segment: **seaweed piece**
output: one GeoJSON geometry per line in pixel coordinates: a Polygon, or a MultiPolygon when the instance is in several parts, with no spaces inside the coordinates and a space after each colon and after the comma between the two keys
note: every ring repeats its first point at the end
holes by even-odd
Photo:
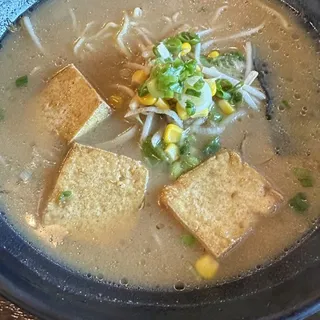
{"type": "Polygon", "coordinates": [[[271,81],[270,76],[271,73],[266,62],[259,58],[256,48],[253,48],[253,62],[254,68],[258,73],[258,80],[262,89],[266,96],[266,101],[267,103],[265,111],[265,116],[268,121],[272,122],[271,127],[271,136],[272,142],[275,148],[275,153],[279,155],[291,154],[295,151],[292,144],[291,138],[288,133],[283,126],[276,118],[276,107],[274,103],[274,96],[273,98],[270,82],[271,81]]]}
{"type": "Polygon", "coordinates": [[[268,83],[268,76],[270,72],[269,72],[267,63],[264,62],[259,59],[256,53],[256,49],[254,47],[254,55],[253,62],[254,68],[258,73],[258,80],[262,89],[264,92],[266,96],[267,106],[266,105],[265,115],[267,120],[271,120],[273,118],[274,114],[275,106],[274,104],[272,95],[271,95],[268,83]]]}

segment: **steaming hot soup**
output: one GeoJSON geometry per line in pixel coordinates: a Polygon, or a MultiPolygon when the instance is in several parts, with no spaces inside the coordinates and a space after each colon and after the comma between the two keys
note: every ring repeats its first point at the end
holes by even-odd
{"type": "Polygon", "coordinates": [[[320,211],[319,185],[320,177],[319,131],[320,115],[318,106],[320,73],[319,52],[292,12],[274,2],[260,1],[151,1],[137,0],[116,2],[95,0],[89,2],[56,0],[47,2],[12,25],[0,52],[1,69],[0,122],[0,204],[8,219],[25,238],[55,261],[84,274],[120,284],[164,289],[200,286],[217,281],[227,281],[240,274],[245,274],[281,255],[312,228],[320,211]]]}

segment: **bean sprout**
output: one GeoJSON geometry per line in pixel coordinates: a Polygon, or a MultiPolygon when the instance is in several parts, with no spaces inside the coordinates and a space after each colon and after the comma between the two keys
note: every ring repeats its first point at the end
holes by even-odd
{"type": "Polygon", "coordinates": [[[77,22],[75,14],[73,9],[69,8],[69,12],[71,17],[72,23],[72,27],[73,31],[76,31],[77,29],[77,22]]]}
{"type": "Polygon", "coordinates": [[[40,40],[36,34],[33,27],[30,18],[27,16],[23,16],[22,19],[23,25],[25,29],[28,33],[31,39],[39,50],[44,54],[45,54],[45,51],[40,41],[40,40]]]}
{"type": "Polygon", "coordinates": [[[229,6],[226,5],[222,6],[216,10],[215,14],[213,16],[212,21],[215,22],[220,16],[228,7],[229,6]]]}
{"type": "Polygon", "coordinates": [[[118,145],[122,145],[132,139],[133,139],[136,134],[138,130],[138,126],[136,125],[135,125],[117,136],[117,137],[113,139],[102,143],[96,144],[97,149],[98,148],[105,149],[110,149],[120,146],[118,145]]]}
{"type": "Polygon", "coordinates": [[[171,110],[163,110],[159,108],[155,107],[143,107],[136,110],[130,111],[124,116],[126,117],[130,117],[141,113],[143,114],[147,114],[151,112],[159,114],[163,114],[168,116],[173,119],[176,124],[182,128],[183,128],[183,123],[179,116],[178,117],[177,113],[171,110]]]}
{"type": "Polygon", "coordinates": [[[289,29],[289,27],[290,27],[288,22],[284,17],[284,16],[279,13],[279,12],[272,8],[260,2],[258,2],[258,4],[259,6],[275,16],[280,20],[282,24],[285,29],[289,29]]]}
{"type": "Polygon", "coordinates": [[[114,87],[122,91],[131,97],[134,97],[135,94],[133,90],[126,86],[124,85],[116,84],[111,86],[114,87]]]}
{"type": "Polygon", "coordinates": [[[128,16],[126,12],[124,12],[123,22],[122,26],[117,35],[116,40],[119,47],[122,53],[128,57],[132,57],[130,56],[132,55],[129,49],[124,45],[123,40],[123,36],[127,33],[130,26],[130,21],[128,16]]]}
{"type": "Polygon", "coordinates": [[[146,118],[142,131],[140,139],[140,142],[145,140],[149,135],[151,130],[154,117],[155,114],[153,113],[149,113],[146,117],[146,118]]]}
{"type": "Polygon", "coordinates": [[[252,43],[248,41],[245,46],[246,52],[246,68],[245,77],[247,78],[250,72],[251,72],[253,68],[253,64],[252,47],[252,43]]]}
{"type": "Polygon", "coordinates": [[[134,18],[138,18],[142,17],[143,13],[143,11],[140,7],[136,7],[133,11],[133,16],[134,18]]]}

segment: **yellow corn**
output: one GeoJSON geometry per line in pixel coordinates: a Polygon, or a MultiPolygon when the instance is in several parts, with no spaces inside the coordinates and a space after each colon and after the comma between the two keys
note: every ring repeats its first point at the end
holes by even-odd
{"type": "Polygon", "coordinates": [[[196,67],[196,71],[199,72],[201,71],[201,68],[198,64],[196,67]]]}
{"type": "Polygon", "coordinates": [[[219,100],[218,103],[219,108],[223,111],[222,112],[226,114],[227,115],[229,115],[235,112],[235,109],[233,107],[228,101],[224,100],[219,100]]]}
{"type": "Polygon", "coordinates": [[[176,104],[176,110],[178,115],[183,121],[188,119],[189,117],[189,116],[186,111],[180,104],[178,101],[176,104]]]}
{"type": "Polygon", "coordinates": [[[184,42],[186,43],[183,43],[181,47],[182,51],[181,52],[181,56],[185,56],[187,54],[191,51],[191,46],[188,42],[184,42]]]}
{"type": "Polygon", "coordinates": [[[192,116],[190,117],[193,118],[207,117],[209,113],[208,107],[207,109],[205,109],[201,111],[197,112],[192,116]]]}
{"type": "Polygon", "coordinates": [[[165,143],[169,144],[172,143],[178,143],[180,140],[182,135],[183,129],[178,126],[174,124],[168,124],[165,129],[163,137],[165,143]]]}
{"type": "Polygon", "coordinates": [[[147,94],[146,96],[140,97],[137,95],[137,99],[140,104],[150,106],[150,105],[154,105],[156,103],[157,99],[152,96],[150,95],[152,94],[147,94]]]}
{"type": "Polygon", "coordinates": [[[160,98],[158,98],[157,102],[156,100],[155,106],[163,110],[167,110],[170,109],[170,105],[164,100],[160,98]]]}
{"type": "Polygon", "coordinates": [[[168,155],[169,159],[173,162],[179,159],[180,153],[179,147],[175,144],[173,143],[169,143],[165,149],[165,153],[168,155]]]}
{"type": "Polygon", "coordinates": [[[219,263],[210,255],[209,254],[205,254],[198,259],[195,264],[195,268],[198,273],[202,278],[207,279],[211,279],[215,276],[217,272],[219,267],[219,263]]]}
{"type": "Polygon", "coordinates": [[[215,58],[219,56],[220,55],[218,51],[215,50],[215,51],[210,52],[208,56],[210,58],[215,58]]]}
{"type": "Polygon", "coordinates": [[[109,99],[110,104],[115,108],[117,108],[121,107],[123,102],[123,98],[121,96],[117,95],[111,95],[109,99]]]}
{"type": "Polygon", "coordinates": [[[144,83],[147,80],[148,76],[143,70],[137,70],[132,76],[132,82],[140,85],[144,83]]]}
{"type": "Polygon", "coordinates": [[[209,85],[211,90],[212,96],[216,96],[215,95],[217,91],[216,83],[214,79],[207,79],[205,80],[209,85]]]}

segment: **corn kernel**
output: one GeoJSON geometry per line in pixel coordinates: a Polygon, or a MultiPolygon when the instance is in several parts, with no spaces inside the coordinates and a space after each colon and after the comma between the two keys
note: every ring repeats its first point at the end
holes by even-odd
{"type": "Polygon", "coordinates": [[[215,95],[217,91],[216,83],[214,79],[206,79],[205,81],[209,84],[211,91],[212,96],[216,96],[215,95]]]}
{"type": "Polygon", "coordinates": [[[196,71],[199,72],[201,72],[201,68],[198,64],[196,67],[196,71]]]}
{"type": "Polygon", "coordinates": [[[202,278],[207,279],[211,279],[215,276],[217,272],[219,267],[219,263],[210,255],[209,254],[205,254],[198,259],[195,264],[195,268],[198,273],[202,278]]]}
{"type": "Polygon", "coordinates": [[[195,118],[206,117],[208,116],[209,112],[208,108],[205,109],[197,112],[192,116],[191,117],[191,118],[195,118]]]}
{"type": "Polygon", "coordinates": [[[121,107],[123,102],[123,98],[121,96],[117,95],[111,95],[109,99],[109,101],[112,107],[117,108],[121,107]]]}
{"type": "Polygon", "coordinates": [[[219,56],[220,55],[218,51],[215,50],[215,51],[210,52],[208,56],[210,58],[215,58],[219,56]]]}
{"type": "Polygon", "coordinates": [[[182,135],[183,129],[178,126],[174,124],[168,124],[165,129],[163,137],[165,143],[169,144],[170,143],[178,143],[180,140],[182,135]]]}
{"type": "Polygon", "coordinates": [[[146,96],[140,97],[137,95],[137,99],[140,104],[150,106],[150,105],[154,105],[156,103],[157,99],[152,96],[150,95],[152,94],[147,94],[146,96]]]}
{"type": "Polygon", "coordinates": [[[165,149],[165,152],[168,156],[171,161],[172,162],[173,162],[179,159],[180,153],[179,147],[175,144],[173,143],[169,143],[165,149]]]}
{"type": "Polygon", "coordinates": [[[224,100],[219,100],[218,103],[219,108],[223,111],[222,112],[226,114],[227,115],[229,115],[235,112],[235,109],[233,107],[228,101],[224,100]]]}
{"type": "Polygon", "coordinates": [[[181,56],[185,56],[187,54],[191,51],[191,46],[188,42],[184,42],[186,43],[183,43],[181,47],[182,51],[181,52],[181,56]]]}
{"type": "Polygon", "coordinates": [[[163,110],[168,110],[170,109],[170,105],[164,100],[160,98],[158,98],[157,102],[156,100],[155,106],[163,110]]]}
{"type": "Polygon", "coordinates": [[[143,70],[137,70],[132,76],[132,83],[135,83],[140,85],[144,83],[147,80],[148,76],[143,70]]]}
{"type": "Polygon", "coordinates": [[[178,115],[183,121],[188,119],[189,117],[189,116],[186,111],[180,104],[180,103],[177,102],[176,106],[176,110],[178,115]]]}

